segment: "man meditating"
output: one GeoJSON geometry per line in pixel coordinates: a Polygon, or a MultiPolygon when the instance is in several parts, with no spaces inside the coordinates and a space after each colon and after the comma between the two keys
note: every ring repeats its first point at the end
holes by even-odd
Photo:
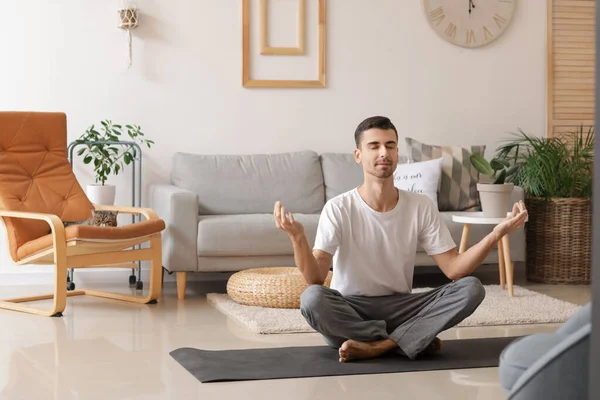
{"type": "Polygon", "coordinates": [[[355,132],[355,160],[362,165],[364,176],[363,184],[328,201],[321,213],[314,246],[311,252],[303,227],[279,201],[274,206],[274,217],[277,227],[288,234],[293,245],[295,262],[309,286],[301,295],[301,312],[311,326],[322,335],[329,345],[339,349],[339,362],[377,357],[393,349],[413,360],[421,353],[435,352],[441,348],[439,333],[456,325],[475,311],[485,297],[485,291],[480,281],[468,275],[479,266],[494,245],[505,235],[523,226],[528,213],[522,202],[515,203],[511,214],[480,242],[461,254],[456,251],[456,246],[435,205],[427,196],[397,189],[394,185],[393,174],[398,162],[398,133],[391,121],[384,117],[371,117],[360,123],[355,132]],[[425,293],[411,294],[414,267],[418,244],[424,249],[452,282],[425,293]],[[330,289],[322,285],[332,264],[333,275],[330,289]]]}

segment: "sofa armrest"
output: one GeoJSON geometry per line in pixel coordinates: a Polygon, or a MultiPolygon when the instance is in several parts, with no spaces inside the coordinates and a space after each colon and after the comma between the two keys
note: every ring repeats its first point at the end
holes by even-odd
{"type": "Polygon", "coordinates": [[[170,271],[197,271],[198,262],[197,249],[198,221],[198,194],[169,184],[154,184],[149,186],[149,196],[150,206],[165,223],[165,230],[162,236],[162,249],[163,267],[170,271]]]}

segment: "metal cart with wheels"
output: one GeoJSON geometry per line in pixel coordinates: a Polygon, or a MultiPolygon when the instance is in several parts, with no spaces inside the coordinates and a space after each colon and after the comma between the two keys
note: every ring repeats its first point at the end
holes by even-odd
{"type": "MultiPolygon", "coordinates": [[[[105,145],[114,145],[132,148],[135,148],[137,157],[133,158],[131,163],[132,173],[132,181],[131,204],[133,206],[141,207],[141,195],[142,179],[141,175],[142,169],[142,152],[140,147],[137,143],[130,141],[100,141],[88,142],[76,141],[69,144],[68,149],[68,155],[71,166],[73,169],[73,153],[76,147],[84,145],[100,144],[105,145]]],[[[115,265],[114,268],[131,268],[131,274],[129,277],[129,283],[132,287],[134,284],[137,290],[143,290],[143,283],[141,275],[142,271],[141,264],[141,260],[136,263],[131,263],[120,265],[115,265]]],[[[71,291],[75,289],[74,274],[74,269],[67,270],[67,290],[71,291]]],[[[132,223],[141,221],[141,215],[132,214],[132,223]]],[[[139,249],[142,245],[136,245],[135,248],[139,249]]]]}

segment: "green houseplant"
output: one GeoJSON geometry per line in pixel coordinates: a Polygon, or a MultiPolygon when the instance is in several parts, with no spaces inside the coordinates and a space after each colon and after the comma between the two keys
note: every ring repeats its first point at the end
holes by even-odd
{"type": "Polygon", "coordinates": [[[93,164],[96,184],[87,185],[87,195],[94,204],[114,204],[116,186],[105,184],[111,174],[116,175],[139,157],[137,149],[132,145],[118,145],[113,142],[125,141],[133,142],[139,145],[146,145],[149,149],[153,145],[153,141],[145,138],[140,126],[136,125],[125,125],[126,138],[121,138],[124,134],[122,125],[115,124],[109,119],[101,121],[100,131],[96,129],[93,124],[75,141],[83,146],[76,154],[83,157],[84,164],[93,164]]]}
{"type": "Polygon", "coordinates": [[[497,157],[506,161],[515,168],[505,179],[524,189],[529,218],[526,229],[527,251],[526,259],[528,279],[535,282],[554,283],[586,284],[590,282],[591,248],[591,203],[595,138],[593,126],[586,128],[582,125],[572,131],[553,137],[539,137],[519,131],[515,136],[497,149],[497,157]]]}
{"type": "Polygon", "coordinates": [[[493,184],[504,184],[508,176],[513,174],[517,168],[514,164],[512,167],[507,159],[495,157],[489,162],[482,156],[477,154],[470,157],[470,160],[473,166],[482,174],[489,177],[492,181],[493,184]]]}
{"type": "Polygon", "coordinates": [[[481,174],[487,177],[490,183],[480,182],[477,185],[482,209],[484,217],[497,218],[505,217],[510,206],[511,195],[515,184],[506,182],[507,177],[515,172],[517,166],[511,166],[507,159],[499,157],[493,158],[489,163],[482,155],[471,155],[470,160],[475,169],[481,174]]]}

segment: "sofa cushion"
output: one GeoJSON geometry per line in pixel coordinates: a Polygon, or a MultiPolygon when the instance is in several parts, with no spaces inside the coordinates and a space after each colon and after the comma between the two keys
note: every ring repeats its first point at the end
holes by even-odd
{"type": "Polygon", "coordinates": [[[441,170],[442,158],[422,162],[408,163],[399,163],[394,173],[394,185],[398,188],[407,191],[423,194],[430,198],[435,205],[435,209],[438,210],[438,192],[441,174],[441,170]]]}
{"type": "Polygon", "coordinates": [[[324,153],[320,155],[323,172],[325,191],[325,200],[327,201],[335,197],[340,194],[350,190],[360,185],[363,180],[363,171],[361,165],[354,160],[354,155],[350,153],[324,153]]]}
{"type": "Polygon", "coordinates": [[[235,155],[199,155],[179,152],[174,155],[172,177],[172,183],[176,186],[197,193],[199,197],[199,215],[272,213],[276,201],[281,200],[286,209],[294,213],[317,213],[324,207],[324,197],[323,176],[318,154],[312,151],[303,151],[279,154],[235,155]]]}
{"type": "Polygon", "coordinates": [[[438,198],[439,211],[480,211],[479,195],[477,189],[477,184],[479,180],[479,173],[470,162],[470,155],[484,155],[486,145],[464,147],[458,146],[443,146],[424,144],[413,138],[407,137],[406,142],[408,155],[411,162],[420,162],[439,158],[443,158],[442,167],[442,173],[438,198]]]}
{"type": "MultiPolygon", "coordinates": [[[[213,256],[260,256],[293,255],[293,248],[287,233],[278,229],[275,224],[273,213],[266,214],[223,215],[217,216],[199,216],[197,246],[198,256],[206,257],[213,256]]],[[[303,225],[310,247],[313,246],[320,214],[294,214],[294,218],[303,225]]]]}
{"type": "MultiPolygon", "coordinates": [[[[353,153],[323,153],[320,157],[322,166],[325,189],[325,200],[327,201],[343,193],[353,189],[362,184],[364,178],[362,166],[355,161],[353,153]]],[[[407,163],[407,157],[400,155],[398,163],[407,163]]]]}

